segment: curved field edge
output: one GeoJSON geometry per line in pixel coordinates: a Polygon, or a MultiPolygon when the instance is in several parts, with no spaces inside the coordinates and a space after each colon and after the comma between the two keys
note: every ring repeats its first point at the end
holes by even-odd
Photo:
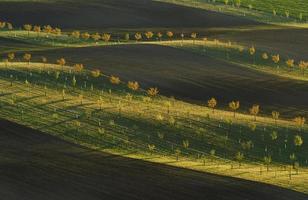
{"type": "MultiPolygon", "coordinates": [[[[227,6],[224,0],[218,0],[215,2],[210,2],[203,0],[156,0],[156,1],[196,8],[218,12],[241,17],[269,24],[283,25],[297,27],[307,27],[308,14],[304,8],[308,5],[303,3],[301,7],[297,7],[295,8],[290,6],[286,0],[283,5],[279,8],[277,3],[276,5],[272,2],[255,2],[247,0],[241,1],[241,6],[239,7],[235,6],[235,1],[229,0],[227,6]],[[274,11],[276,13],[274,16],[274,11]],[[272,5],[265,5],[270,4],[272,5]]],[[[290,1],[290,3],[297,5],[294,1],[290,1]]]]}
{"type": "MultiPolygon", "coordinates": [[[[305,166],[305,143],[300,149],[294,149],[292,135],[298,132],[292,122],[279,120],[279,127],[276,127],[274,121],[266,117],[258,117],[258,122],[253,122],[252,117],[238,113],[234,119],[232,113],[218,110],[214,113],[206,107],[193,105],[161,96],[151,100],[145,97],[143,92],[132,93],[127,90],[124,83],[118,86],[110,85],[107,76],[102,77],[103,81],[98,86],[96,81],[77,74],[78,88],[69,86],[73,74],[68,71],[60,73],[60,79],[54,80],[57,71],[62,71],[61,67],[49,65],[40,72],[42,64],[31,63],[31,72],[27,64],[11,63],[9,70],[2,67],[1,78],[2,91],[1,96],[1,117],[48,133],[72,142],[96,149],[114,154],[123,154],[128,157],[140,159],[203,171],[273,184],[307,193],[307,167],[301,167],[298,172],[287,165],[289,154],[296,150],[298,158],[305,166]],[[271,134],[273,130],[278,130],[280,138],[277,147],[284,144],[284,136],[289,135],[290,139],[287,144],[287,154],[282,158],[272,157],[280,161],[271,164],[269,172],[261,162],[264,151],[264,146],[267,150],[277,151],[276,145],[270,146],[273,142],[265,140],[265,135],[271,134]],[[254,139],[255,147],[245,153],[245,161],[239,164],[234,158],[236,151],[243,151],[239,145],[239,140],[246,141],[254,139]],[[101,97],[104,104],[101,109],[98,103],[101,97]],[[184,141],[189,141],[189,146],[183,147],[184,141]],[[246,134],[242,134],[238,129],[243,130],[246,134]],[[226,133],[230,134],[225,142],[226,133]],[[132,97],[127,96],[127,92],[131,93],[132,97]],[[62,93],[64,85],[65,95],[62,93]],[[212,153],[213,148],[217,153],[212,153]],[[231,124],[233,130],[229,129],[231,124]]],[[[301,131],[306,132],[307,126],[301,131]]],[[[301,136],[306,140],[306,134],[301,136]]]]}
{"type": "Polygon", "coordinates": [[[235,199],[259,199],[263,197],[274,199],[288,199],[292,198],[298,200],[305,199],[307,195],[275,186],[229,177],[222,176],[185,169],[138,159],[133,159],[101,152],[64,141],[58,138],[8,121],[0,120],[0,144],[5,147],[0,154],[0,166],[1,182],[0,195],[6,199],[30,199],[34,200],[41,199],[47,200],[62,199],[92,199],[90,200],[103,199],[150,199],[235,199]],[[229,191],[226,197],[225,191],[229,191]]]}

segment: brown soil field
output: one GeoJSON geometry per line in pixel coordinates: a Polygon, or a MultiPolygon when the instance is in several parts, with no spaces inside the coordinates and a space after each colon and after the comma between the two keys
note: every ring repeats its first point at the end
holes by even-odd
{"type": "Polygon", "coordinates": [[[261,199],[282,200],[302,200],[307,199],[307,195],[269,185],[204,173],[152,163],[146,161],[136,160],[94,151],[86,148],[63,141],[54,137],[11,122],[0,120],[0,144],[1,148],[0,157],[0,195],[2,200],[57,200],[114,199],[177,199],[182,200],[186,199],[229,200],[257,200],[261,199]]]}
{"type": "Polygon", "coordinates": [[[166,28],[209,27],[227,27],[234,26],[255,25],[259,23],[243,18],[210,11],[206,11],[199,9],[148,0],[137,1],[133,0],[90,0],[86,1],[78,0],[62,0],[58,1],[36,1],[0,2],[0,20],[8,20],[19,26],[26,23],[44,25],[48,24],[65,29],[92,30],[97,30],[101,31],[105,29],[126,28],[136,28],[140,29],[162,27],[166,28]]]}
{"type": "Polygon", "coordinates": [[[308,60],[308,50],[307,46],[308,42],[308,29],[288,28],[282,28],[284,29],[264,30],[238,31],[230,32],[216,35],[212,37],[227,41],[235,41],[240,44],[243,44],[249,46],[254,45],[257,50],[267,51],[273,53],[278,53],[286,57],[293,58],[298,60],[302,59],[304,60],[308,60]]]}
{"type": "Polygon", "coordinates": [[[98,68],[108,75],[116,75],[125,80],[135,80],[140,82],[142,87],[147,88],[153,86],[157,86],[163,95],[174,97],[192,102],[205,103],[210,97],[214,97],[218,98],[219,104],[225,108],[227,103],[232,100],[240,100],[243,109],[247,111],[248,107],[255,103],[260,104],[262,110],[269,114],[273,110],[279,110],[283,115],[293,117],[298,114],[307,114],[308,106],[306,103],[308,96],[308,83],[304,81],[293,80],[272,75],[253,70],[202,55],[179,49],[155,45],[141,45],[121,45],[98,47],[76,48],[68,48],[33,52],[34,60],[39,58],[43,55],[48,57],[50,62],[55,62],[56,58],[65,57],[69,64],[82,63],[88,68],[98,68]]]}

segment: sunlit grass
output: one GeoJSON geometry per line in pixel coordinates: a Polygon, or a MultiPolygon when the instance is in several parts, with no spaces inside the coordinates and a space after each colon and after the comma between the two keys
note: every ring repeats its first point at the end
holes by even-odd
{"type": "Polygon", "coordinates": [[[307,4],[302,0],[290,1],[292,0],[267,0],[261,1],[245,0],[241,0],[240,7],[236,6],[236,1],[229,0],[227,6],[224,0],[207,1],[205,0],[156,0],[159,1],[181,5],[198,8],[239,16],[259,21],[261,22],[285,25],[291,24],[293,26],[303,27],[307,27],[307,19],[308,15],[307,10],[307,4]],[[275,15],[273,14],[275,11],[275,15]],[[289,15],[289,17],[286,16],[289,15]]]}
{"type": "MultiPolygon", "coordinates": [[[[136,92],[128,89],[125,82],[115,86],[109,82],[109,76],[104,75],[94,79],[88,70],[78,74],[71,68],[66,66],[62,67],[54,64],[28,63],[1,63],[0,80],[1,89],[0,100],[1,109],[0,116],[5,118],[57,136],[66,140],[110,153],[182,167],[274,184],[300,191],[307,192],[308,173],[307,168],[307,134],[302,134],[304,144],[297,150],[293,144],[293,136],[300,133],[293,121],[281,119],[277,120],[278,127],[270,116],[258,116],[255,123],[254,117],[245,113],[236,113],[236,118],[233,117],[233,113],[226,110],[217,110],[213,111],[205,106],[195,105],[170,98],[159,96],[152,98],[147,97],[146,91],[142,89],[136,92]],[[300,163],[299,176],[293,168],[290,180],[290,162],[289,155],[295,152],[300,163]],[[263,157],[267,152],[272,152],[273,164],[269,165],[271,171],[267,172],[263,163],[263,157]],[[234,154],[239,151],[244,152],[245,157],[240,168],[234,154]],[[246,150],[241,147],[245,141],[252,141],[254,145],[252,149],[246,150]],[[278,132],[278,140],[270,140],[270,135],[274,130],[278,132]],[[76,78],[76,87],[72,86],[72,77],[76,78]],[[154,151],[149,151],[149,145],[155,145],[154,151]],[[183,141],[189,141],[189,146],[183,146],[183,141]],[[179,161],[175,160],[178,153],[179,161]],[[211,154],[212,150],[215,150],[215,154],[211,154]],[[61,73],[56,76],[57,72],[61,73]]],[[[308,127],[306,125],[301,131],[305,133],[308,127]]]]}

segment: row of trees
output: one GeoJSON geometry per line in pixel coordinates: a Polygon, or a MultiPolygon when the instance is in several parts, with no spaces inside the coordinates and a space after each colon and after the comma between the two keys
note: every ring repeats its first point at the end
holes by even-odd
{"type": "MultiPolygon", "coordinates": [[[[236,114],[236,112],[240,107],[240,101],[231,101],[228,106],[233,113],[234,118],[236,114]]],[[[254,105],[249,109],[249,113],[254,116],[254,117],[255,122],[260,111],[260,106],[258,105],[254,105]]],[[[138,91],[140,88],[140,84],[136,81],[130,81],[126,84],[128,88],[134,91],[138,91]]],[[[215,98],[211,98],[207,103],[208,107],[211,108],[213,113],[214,113],[215,109],[217,106],[217,101],[215,98]]],[[[294,119],[294,120],[299,127],[299,129],[303,127],[305,122],[305,118],[299,116],[294,119]]],[[[5,59],[4,60],[7,67],[9,62],[13,62],[15,58],[16,58],[15,53],[9,53],[5,59]]],[[[84,69],[84,65],[82,64],[74,64],[73,67],[73,71],[77,73],[81,73],[84,69]]],[[[121,81],[119,77],[113,75],[111,76],[110,77],[110,82],[115,85],[117,85],[121,83],[121,81]]],[[[30,53],[25,53],[22,57],[24,61],[26,61],[29,66],[32,56],[30,53]]],[[[66,64],[67,63],[65,58],[60,58],[56,60],[56,63],[61,66],[63,71],[63,68],[66,64]]],[[[159,93],[157,88],[151,88],[146,92],[151,96],[155,96],[159,93]]],[[[91,71],[92,76],[97,78],[98,77],[102,75],[102,73],[99,69],[95,69],[91,71]]],[[[279,119],[280,113],[276,111],[272,111],[272,116],[276,124],[278,119],[279,119]]],[[[43,56],[41,58],[41,62],[45,65],[47,62],[47,58],[43,56]]],[[[274,58],[276,56],[273,56],[273,60],[274,58]]],[[[250,48],[250,52],[252,51],[250,48]]],[[[279,59],[279,54],[278,57],[279,59]]]]}
{"type": "MultiPolygon", "coordinates": [[[[143,33],[139,32],[133,34],[127,33],[124,34],[123,37],[125,41],[133,40],[140,41],[144,39],[149,40],[156,38],[156,39],[161,41],[163,39],[162,38],[166,37],[170,40],[172,40],[172,39],[175,35],[172,31],[168,31],[164,33],[160,32],[155,33],[151,31],[148,31],[143,33]]],[[[97,33],[91,34],[87,32],[82,33],[79,31],[74,31],[70,34],[72,38],[79,39],[83,39],[87,40],[90,38],[91,38],[96,41],[101,40],[107,42],[111,39],[112,35],[109,33],[105,33],[101,34],[97,33]]],[[[195,32],[194,32],[189,35],[184,35],[186,34],[182,33],[178,36],[183,39],[188,36],[194,40],[197,39],[197,35],[199,35],[195,32]]]]}
{"type": "MultiPolygon", "coordinates": [[[[80,39],[81,38],[85,40],[92,39],[96,42],[100,40],[107,42],[111,41],[112,35],[109,33],[105,33],[101,34],[97,33],[91,34],[87,32],[82,33],[79,31],[74,31],[70,33],[70,36],[76,39],[80,39]]],[[[155,33],[151,31],[148,31],[144,33],[138,33],[133,34],[133,39],[137,41],[141,41],[143,39],[150,40],[154,38],[154,36],[157,40],[161,40],[164,36],[170,40],[176,35],[172,31],[168,31],[165,33],[159,32],[155,33]]],[[[54,28],[49,25],[43,26],[42,29],[41,26],[26,24],[23,26],[26,31],[28,31],[28,36],[30,33],[30,31],[35,31],[38,35],[42,32],[49,34],[61,35],[61,28],[54,28]]],[[[297,67],[302,72],[303,76],[308,67],[308,61],[301,60],[297,62],[293,59],[286,59],[285,64],[289,69],[290,72],[297,67]]],[[[279,54],[275,55],[270,55],[264,51],[261,55],[261,58],[265,61],[271,59],[278,69],[280,69],[281,59],[279,54]]],[[[198,33],[193,32],[189,34],[180,33],[179,36],[183,42],[184,38],[191,38],[195,44],[195,40],[198,39],[198,33]]],[[[257,51],[255,47],[253,46],[248,49],[249,54],[252,56],[252,63],[255,64],[256,60],[256,55],[257,51]]],[[[12,28],[11,24],[7,22],[0,22],[0,28],[6,26],[12,28]]],[[[129,41],[132,35],[128,33],[124,33],[124,40],[129,41]]],[[[207,38],[202,38],[203,41],[207,41],[207,38]]],[[[227,46],[228,47],[232,44],[229,42],[227,46]]],[[[215,40],[217,44],[218,40],[215,40]]]]}
{"type": "MultiPolygon", "coordinates": [[[[175,35],[172,31],[160,32],[155,33],[151,31],[148,31],[144,33],[138,32],[133,34],[127,33],[124,34],[123,37],[126,41],[133,39],[137,41],[144,39],[150,40],[154,37],[159,40],[162,40],[162,38],[166,37],[170,40],[173,40],[172,39],[175,35]]],[[[85,40],[92,39],[97,42],[97,41],[102,40],[106,42],[110,41],[112,37],[112,33],[105,33],[101,34],[96,32],[96,33],[83,32],[83,33],[77,30],[75,30],[68,34],[73,38],[78,39],[83,39],[85,40]]],[[[63,34],[61,29],[56,27],[52,27],[51,25],[44,25],[44,26],[28,24],[24,24],[23,27],[24,30],[27,31],[29,37],[31,31],[37,33],[38,38],[39,37],[41,32],[42,33],[46,33],[47,35],[52,34],[59,35],[63,34]]],[[[183,39],[186,37],[189,37],[193,39],[193,40],[197,39],[197,34],[198,33],[194,32],[193,33],[185,35],[186,34],[182,33],[178,36],[183,39]]],[[[8,29],[12,30],[13,28],[12,24],[7,22],[0,22],[0,29],[3,28],[7,27],[8,29]]]]}
{"type": "Polygon", "coordinates": [[[24,31],[25,29],[28,33],[28,37],[30,35],[30,31],[32,31],[36,33],[37,33],[38,38],[41,32],[48,34],[46,35],[48,36],[50,34],[60,35],[62,34],[62,30],[61,29],[56,27],[54,29],[52,26],[48,25],[46,25],[42,27],[38,25],[25,24],[23,25],[24,31]]]}
{"type": "MultiPolygon", "coordinates": [[[[241,163],[248,157],[248,153],[244,150],[247,149],[252,148],[253,144],[251,141],[242,141],[240,144],[243,150],[239,151],[234,154],[234,159],[239,163],[239,167],[241,167],[241,163]]],[[[129,81],[126,83],[122,82],[119,77],[113,75],[109,77],[110,83],[114,85],[127,84],[127,88],[133,91],[140,91],[141,89],[139,83],[136,81],[129,81]]],[[[236,113],[240,106],[240,101],[230,101],[229,106],[230,110],[234,112],[232,116],[236,117],[236,113]]],[[[150,88],[145,92],[149,98],[154,98],[158,93],[158,88],[150,88]]],[[[304,141],[301,135],[299,134],[294,136],[294,144],[296,147],[300,147],[304,141]]],[[[251,115],[253,115],[255,121],[257,117],[260,111],[259,105],[254,105],[250,110],[251,115]]],[[[214,113],[217,106],[217,101],[215,98],[211,98],[208,102],[208,107],[212,109],[214,113]]],[[[81,73],[84,69],[84,65],[80,64],[74,64],[72,70],[76,73],[81,73]]],[[[89,73],[95,78],[99,78],[104,74],[99,70],[93,70],[89,73]]],[[[191,143],[187,138],[182,141],[182,145],[185,150],[189,150],[191,143]]],[[[267,166],[267,167],[271,164],[272,160],[271,154],[267,154],[269,155],[264,156],[264,162],[267,166]]],[[[301,124],[302,129],[306,121],[304,117],[297,117],[294,121],[299,124],[301,124]]],[[[292,160],[294,168],[298,166],[295,154],[290,154],[290,160],[292,160]]],[[[147,146],[151,154],[155,151],[156,147],[153,143],[147,144],[147,146]]],[[[273,111],[272,115],[276,124],[280,115],[278,111],[273,111]]],[[[63,67],[66,63],[66,61],[63,57],[57,60],[57,64],[63,67]]],[[[177,147],[174,151],[177,159],[178,160],[181,153],[181,149],[177,147]]],[[[84,94],[80,94],[78,97],[81,105],[83,104],[84,94]]],[[[75,88],[77,80],[77,77],[73,76],[72,84],[75,88]]],[[[163,105],[167,106],[168,114],[169,115],[171,103],[166,103],[163,105]]],[[[211,157],[215,157],[215,149],[210,150],[211,157]]],[[[62,91],[62,97],[64,101],[66,93],[65,88],[62,91]]],[[[99,99],[97,102],[101,108],[103,103],[102,99],[99,99]]],[[[57,70],[54,77],[57,79],[59,78],[59,73],[57,70]]],[[[28,88],[31,83],[26,80],[25,82],[28,88]]],[[[275,135],[273,131],[272,138],[277,138],[277,132],[275,135]]],[[[31,54],[26,54],[22,57],[30,57],[31,59],[31,54]]],[[[121,107],[119,107],[119,113],[121,113],[121,107]]],[[[175,124],[174,118],[172,124],[175,124]]],[[[160,133],[160,138],[163,137],[160,133]]],[[[84,73],[88,73],[85,70],[84,73]]],[[[160,117],[163,119],[163,116],[160,117]]],[[[172,119],[171,117],[169,121],[172,119]]],[[[29,63],[29,62],[25,59],[29,63]]]]}
{"type": "MultiPolygon", "coordinates": [[[[305,72],[308,67],[308,61],[306,61],[302,60],[296,63],[294,59],[290,59],[290,58],[285,61],[285,65],[288,67],[289,71],[291,71],[297,67],[301,71],[304,76],[305,74],[305,72]]],[[[271,57],[272,62],[276,65],[277,69],[279,69],[279,65],[281,64],[281,59],[279,54],[269,56],[268,53],[264,52],[261,54],[261,58],[266,61],[267,59],[268,61],[271,57]]],[[[256,49],[253,45],[252,47],[250,47],[248,51],[249,53],[252,57],[252,63],[255,64],[256,56],[256,49]]]]}
{"type": "MultiPolygon", "coordinates": [[[[227,6],[230,5],[234,7],[240,8],[242,5],[242,1],[240,0],[219,0],[224,2],[223,3],[227,6]]],[[[304,18],[304,16],[302,12],[298,12],[300,13],[295,13],[293,16],[299,20],[302,21],[304,18]]],[[[290,18],[291,14],[289,10],[284,10],[286,11],[281,11],[281,16],[284,16],[286,18],[290,18]]],[[[277,9],[272,9],[272,12],[273,16],[277,16],[278,14],[277,9]]],[[[255,7],[251,4],[247,4],[246,7],[250,9],[250,10],[254,8],[255,7]]],[[[214,2],[216,2],[216,0],[211,0],[214,2]]]]}
{"type": "MultiPolygon", "coordinates": [[[[139,82],[135,81],[128,81],[127,86],[130,90],[134,91],[138,91],[140,88],[139,82]]],[[[4,60],[6,68],[7,67],[8,67],[9,62],[13,62],[15,58],[16,58],[15,53],[8,53],[6,58],[4,60]]],[[[73,65],[72,68],[75,73],[81,73],[84,69],[84,65],[79,63],[73,65]]],[[[152,97],[153,97],[157,96],[159,92],[158,88],[154,87],[147,90],[147,94],[152,97]]],[[[109,79],[111,84],[117,85],[121,83],[121,81],[119,77],[112,75],[111,75],[109,79]]],[[[92,77],[97,78],[104,74],[98,69],[95,69],[91,71],[91,73],[92,77]]],[[[32,59],[32,54],[28,53],[25,53],[22,57],[22,59],[30,65],[31,57],[32,59]]],[[[56,64],[60,65],[62,68],[63,72],[63,68],[66,64],[67,63],[65,58],[60,58],[56,60],[56,64]]],[[[47,58],[43,56],[42,55],[41,60],[41,61],[45,67],[47,62],[47,58]]]]}
{"type": "Polygon", "coordinates": [[[102,40],[106,42],[110,41],[111,37],[111,34],[107,33],[100,34],[98,33],[91,34],[87,32],[82,33],[79,31],[74,31],[69,35],[72,35],[70,36],[76,39],[78,39],[83,38],[81,39],[87,40],[91,38],[95,41],[98,42],[96,41],[102,40]]]}
{"type": "MultiPolygon", "coordinates": [[[[305,120],[306,121],[305,117],[299,116],[298,116],[293,119],[293,120],[299,131],[301,131],[305,124],[305,120]]],[[[257,116],[259,115],[260,111],[260,105],[255,104],[249,109],[249,113],[253,116],[255,122],[256,120],[257,122],[257,116]]],[[[236,115],[236,111],[240,108],[240,102],[238,101],[231,101],[228,105],[229,109],[233,112],[233,116],[235,119],[236,115]]],[[[207,105],[212,111],[214,113],[218,103],[217,104],[217,100],[214,98],[212,98],[207,101],[207,105]]],[[[278,111],[272,111],[272,118],[275,122],[276,126],[277,124],[277,120],[279,120],[280,114],[278,111]]]]}
{"type": "Polygon", "coordinates": [[[5,29],[5,28],[9,30],[13,30],[14,27],[13,27],[12,23],[8,22],[0,21],[0,29],[5,29]]]}

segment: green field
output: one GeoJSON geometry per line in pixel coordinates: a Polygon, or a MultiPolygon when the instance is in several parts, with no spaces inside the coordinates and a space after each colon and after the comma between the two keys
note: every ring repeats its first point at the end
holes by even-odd
{"type": "Polygon", "coordinates": [[[164,2],[172,3],[200,8],[207,10],[211,10],[228,14],[232,15],[236,15],[257,20],[262,22],[269,23],[280,23],[278,24],[290,23],[289,25],[293,23],[302,23],[303,26],[307,21],[308,14],[307,9],[307,5],[305,0],[266,0],[262,1],[254,0],[198,0],[157,0],[164,2]]]}
{"type": "Polygon", "coordinates": [[[208,196],[212,199],[222,198],[255,199],[264,197],[279,198],[279,193],[285,193],[284,198],[306,199],[308,192],[308,127],[305,120],[308,115],[308,66],[307,47],[308,35],[305,20],[299,20],[294,13],[302,12],[306,16],[305,4],[299,6],[302,2],[278,1],[242,1],[240,8],[211,1],[146,1],[142,3],[129,0],[111,1],[73,1],[57,1],[0,1],[0,18],[14,23],[11,31],[6,27],[0,29],[0,128],[6,131],[0,134],[0,143],[6,153],[0,153],[0,162],[5,166],[13,166],[11,170],[2,169],[11,175],[0,174],[8,191],[0,189],[0,193],[10,199],[19,198],[19,184],[25,184],[28,196],[34,195],[38,199],[55,193],[54,198],[64,197],[77,199],[90,198],[140,199],[147,192],[149,199],[159,198],[156,194],[162,192],[165,199],[196,199],[208,196]],[[34,31],[32,26],[37,25],[48,25],[61,28],[57,32],[42,30],[34,31]],[[39,173],[38,178],[43,176],[44,166],[54,166],[52,173],[39,181],[34,174],[39,173]],[[181,193],[174,192],[186,182],[197,187],[188,187],[181,193]],[[112,178],[117,169],[122,172],[116,180],[123,183],[117,185],[112,178]],[[280,16],[288,6],[291,17],[280,16]],[[18,170],[26,162],[25,166],[29,173],[23,174],[18,170]],[[148,167],[148,173],[137,174],[136,170],[148,167]],[[20,180],[20,175],[34,180],[34,184],[27,184],[27,178],[20,180]],[[67,194],[54,190],[68,186],[67,194]],[[66,181],[54,187],[62,175],[66,181]],[[26,23],[32,24],[31,30],[23,30],[26,23]],[[177,183],[171,188],[169,180],[175,178],[177,183]],[[277,16],[272,16],[273,5],[277,10],[277,16]],[[162,186],[156,184],[163,175],[162,186]],[[24,128],[27,134],[23,136],[19,132],[24,128]],[[66,149],[62,156],[57,149],[66,149]],[[215,193],[210,185],[214,185],[218,189],[215,193]],[[78,194],[73,194],[74,188],[78,188],[78,194]],[[28,155],[25,161],[20,155],[28,155]],[[116,185],[120,193],[115,195],[116,185]],[[60,163],[67,159],[66,166],[60,163]],[[23,11],[17,13],[16,6],[23,11]],[[273,58],[279,54],[278,62],[273,58]],[[78,30],[78,37],[72,35],[78,30]],[[146,181],[148,175],[152,181],[146,181]],[[129,184],[127,190],[122,187],[129,184]],[[15,168],[18,173],[13,176],[15,168]],[[234,194],[228,197],[229,191],[234,194]]]}

